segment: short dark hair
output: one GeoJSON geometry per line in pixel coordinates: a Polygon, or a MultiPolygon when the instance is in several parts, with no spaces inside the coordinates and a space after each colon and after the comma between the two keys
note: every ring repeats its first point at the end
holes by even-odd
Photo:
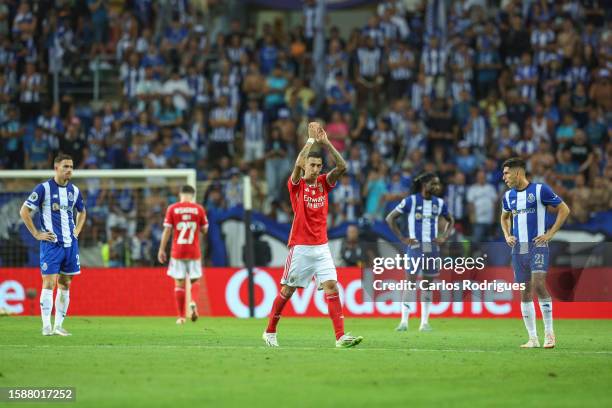
{"type": "Polygon", "coordinates": [[[310,151],[307,157],[308,158],[317,158],[321,159],[323,158],[321,152],[319,151],[310,151]]]}
{"type": "Polygon", "coordinates": [[[508,158],[504,163],[503,162],[502,169],[506,167],[511,168],[521,168],[526,171],[526,164],[524,160],[519,157],[508,158]]]}
{"type": "Polygon", "coordinates": [[[193,186],[189,185],[183,185],[180,190],[180,193],[185,194],[195,194],[195,190],[193,186]]]}
{"type": "Polygon", "coordinates": [[[73,160],[73,159],[70,155],[63,153],[61,153],[57,155],[54,160],[54,165],[58,164],[65,160],[73,160]]]}

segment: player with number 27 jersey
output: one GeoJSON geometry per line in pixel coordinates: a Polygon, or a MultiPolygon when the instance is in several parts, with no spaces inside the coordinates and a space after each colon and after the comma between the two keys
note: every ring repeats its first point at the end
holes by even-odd
{"type": "Polygon", "coordinates": [[[204,208],[195,202],[195,190],[193,186],[185,185],[180,188],[179,202],[170,205],[167,209],[163,224],[164,228],[158,252],[158,260],[162,265],[167,261],[166,248],[172,234],[171,256],[169,261],[167,273],[175,282],[174,292],[178,315],[177,324],[183,324],[186,319],[186,306],[189,306],[190,320],[194,323],[198,317],[197,305],[195,301],[198,297],[199,289],[199,280],[202,276],[200,241],[200,232],[207,234],[208,222],[204,208]],[[190,299],[186,297],[187,291],[186,282],[190,282],[190,299]]]}
{"type": "Polygon", "coordinates": [[[178,202],[169,206],[166,213],[163,225],[174,229],[173,240],[171,250],[171,258],[176,259],[200,259],[201,255],[199,235],[199,230],[203,227],[207,226],[208,222],[205,210],[201,205],[191,202],[178,202]]]}

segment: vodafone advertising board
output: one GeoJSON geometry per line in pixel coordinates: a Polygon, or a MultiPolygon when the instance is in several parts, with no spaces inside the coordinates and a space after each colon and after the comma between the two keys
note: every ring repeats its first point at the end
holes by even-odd
{"type": "MultiPolygon", "coordinates": [[[[172,279],[166,276],[166,268],[86,268],[74,279],[71,294],[70,315],[127,316],[175,316],[175,310],[172,279]]],[[[203,315],[248,317],[248,274],[246,269],[230,268],[206,268],[197,303],[203,315]]],[[[38,269],[30,268],[0,268],[0,309],[12,314],[39,315],[39,296],[41,281],[38,269]]],[[[338,268],[340,292],[346,317],[387,317],[400,315],[400,304],[390,300],[374,302],[365,301],[362,286],[362,271],[357,268],[338,268]]],[[[516,292],[511,301],[508,296],[495,298],[491,301],[452,302],[447,299],[437,299],[432,306],[432,314],[447,317],[520,317],[520,305],[516,292]]],[[[268,315],[279,287],[278,283],[283,272],[282,268],[255,268],[256,317],[264,317],[268,315]]],[[[312,283],[308,288],[296,291],[284,311],[284,316],[327,316],[327,306],[322,293],[312,283]]],[[[612,302],[555,302],[555,316],[559,318],[612,318],[612,302]]],[[[512,282],[512,272],[510,268],[494,268],[495,279],[512,282]]],[[[482,295],[479,299],[492,299],[482,295]]]]}

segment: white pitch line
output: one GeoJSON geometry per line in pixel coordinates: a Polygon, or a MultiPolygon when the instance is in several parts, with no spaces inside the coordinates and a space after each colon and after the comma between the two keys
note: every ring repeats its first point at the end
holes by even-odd
{"type": "MultiPolygon", "coordinates": [[[[203,345],[157,345],[153,344],[133,345],[110,345],[106,344],[94,345],[63,345],[59,344],[45,345],[20,345],[14,344],[4,345],[0,344],[0,348],[38,348],[42,349],[49,348],[82,348],[86,349],[95,348],[106,348],[110,349],[117,348],[140,349],[146,348],[165,349],[186,349],[184,348],[199,349],[236,350],[245,349],[268,349],[268,347],[262,346],[251,346],[247,345],[243,346],[203,345]]],[[[409,349],[395,348],[357,347],[350,350],[394,352],[400,351],[413,352],[423,352],[430,353],[434,352],[465,353],[494,353],[499,354],[520,352],[520,349],[496,350],[464,349],[429,349],[407,348],[409,349]]],[[[608,350],[600,351],[591,351],[561,350],[557,349],[557,351],[550,351],[546,353],[559,355],[568,354],[579,354],[586,355],[590,354],[599,355],[612,355],[612,351],[608,350]]],[[[281,347],[277,350],[319,351],[327,348],[324,347],[316,347],[290,346],[288,347],[281,347]]]]}

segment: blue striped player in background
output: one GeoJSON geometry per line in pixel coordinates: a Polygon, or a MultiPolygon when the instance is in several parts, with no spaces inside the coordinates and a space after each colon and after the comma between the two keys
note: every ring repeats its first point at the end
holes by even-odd
{"type": "Polygon", "coordinates": [[[20,211],[20,215],[28,229],[35,239],[40,240],[40,263],[43,285],[40,298],[41,314],[43,325],[42,332],[44,336],[56,335],[65,336],[71,335],[63,327],[63,321],[66,316],[69,303],[69,290],[72,277],[80,273],[79,251],[77,239],[84,226],[86,215],[81,192],[74,184],[70,183],[73,170],[73,160],[69,155],[59,154],[54,161],[55,177],[37,185],[23,205],[20,211]],[[53,306],[53,292],[57,281],[59,287],[55,300],[55,320],[53,330],[51,326],[51,314],[53,306]],[[32,216],[36,211],[40,211],[40,228],[35,227],[32,216]],[[74,207],[77,211],[76,225],[74,219],[74,207]]]}
{"type": "MultiPolygon", "coordinates": [[[[386,217],[386,221],[393,233],[405,244],[408,256],[413,259],[435,257],[439,256],[439,245],[445,242],[454,226],[454,220],[442,198],[438,197],[442,191],[440,179],[433,173],[427,172],[418,176],[413,182],[413,194],[403,199],[386,217]],[[395,220],[402,216],[406,217],[408,226],[408,237],[404,237],[395,220]],[[445,220],[442,232],[438,233],[440,216],[445,220]]],[[[405,291],[403,295],[401,310],[402,316],[397,331],[406,331],[408,327],[408,319],[410,312],[416,310],[416,291],[405,291]]],[[[429,317],[433,293],[429,290],[421,290],[421,318],[420,331],[430,331],[429,317]]],[[[415,282],[418,273],[422,274],[422,279],[426,285],[438,276],[439,272],[434,265],[428,265],[420,270],[407,270],[409,280],[415,282]]]]}
{"type": "Polygon", "coordinates": [[[549,260],[548,243],[566,220],[570,212],[569,208],[551,189],[548,185],[540,183],[530,183],[526,176],[526,164],[521,158],[510,158],[503,163],[503,180],[510,189],[502,198],[501,226],[507,243],[512,247],[512,265],[516,282],[526,284],[525,289],[521,291],[521,309],[525,325],[529,335],[529,341],[520,347],[525,348],[541,347],[537,336],[535,309],[533,301],[533,289],[537,295],[544,323],[545,335],[544,348],[553,348],[555,344],[555,337],[553,329],[552,300],[545,283],[549,260]],[[550,229],[546,230],[546,212],[548,206],[558,208],[557,220],[550,229]]]}

